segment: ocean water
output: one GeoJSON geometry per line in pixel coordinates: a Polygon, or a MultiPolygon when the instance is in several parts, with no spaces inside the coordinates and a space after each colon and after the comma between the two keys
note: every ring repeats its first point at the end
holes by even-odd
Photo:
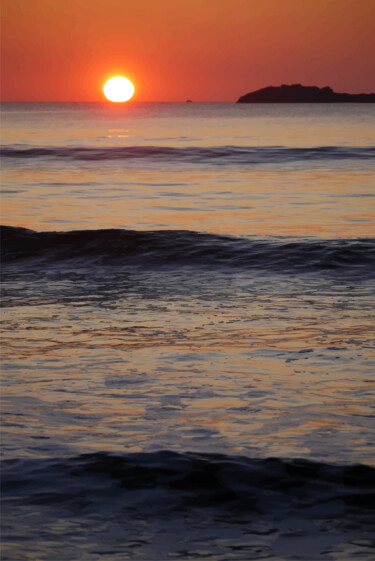
{"type": "Polygon", "coordinates": [[[2,105],[2,528],[4,560],[173,560],[248,561],[252,559],[322,561],[374,560],[375,556],[374,353],[375,235],[374,223],[375,109],[371,104],[300,105],[172,104],[16,104],[2,105]]]}

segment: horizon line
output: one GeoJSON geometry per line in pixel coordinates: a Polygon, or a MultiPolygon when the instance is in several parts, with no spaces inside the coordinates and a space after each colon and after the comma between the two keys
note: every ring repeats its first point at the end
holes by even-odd
{"type": "Polygon", "coordinates": [[[236,100],[162,100],[136,100],[124,102],[111,102],[107,100],[50,100],[17,100],[5,99],[0,101],[0,103],[102,103],[108,105],[120,106],[137,103],[236,103],[236,100]]]}

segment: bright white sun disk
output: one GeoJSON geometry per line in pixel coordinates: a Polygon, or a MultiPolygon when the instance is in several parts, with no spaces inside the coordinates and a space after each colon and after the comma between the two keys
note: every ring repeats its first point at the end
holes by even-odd
{"type": "Polygon", "coordinates": [[[105,84],[103,90],[105,96],[109,101],[116,102],[124,102],[129,100],[133,96],[134,92],[134,87],[132,83],[126,78],[119,76],[109,79],[105,84]]]}

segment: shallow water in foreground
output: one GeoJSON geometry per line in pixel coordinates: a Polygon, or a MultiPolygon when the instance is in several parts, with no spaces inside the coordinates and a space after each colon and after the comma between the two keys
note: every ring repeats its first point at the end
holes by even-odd
{"type": "Polygon", "coordinates": [[[4,341],[3,426],[6,529],[10,560],[27,553],[39,559],[139,559],[152,560],[209,558],[217,561],[259,559],[371,559],[373,549],[375,469],[357,464],[373,465],[373,338],[374,245],[372,240],[315,240],[238,238],[190,232],[156,232],[108,231],[40,234],[22,229],[4,228],[4,341]],[[67,544],[60,542],[62,535],[70,537],[67,544]]]}
{"type": "Polygon", "coordinates": [[[373,558],[374,470],[364,466],[346,468],[302,461],[258,460],[220,455],[163,452],[145,454],[111,455],[102,453],[90,454],[57,461],[29,460],[7,461],[4,471],[4,478],[13,496],[8,500],[6,530],[10,533],[4,550],[17,550],[19,558],[51,559],[142,559],[163,561],[167,559],[209,559],[217,561],[263,559],[279,560],[368,559],[373,558]],[[39,480],[44,482],[41,492],[39,480]]]}

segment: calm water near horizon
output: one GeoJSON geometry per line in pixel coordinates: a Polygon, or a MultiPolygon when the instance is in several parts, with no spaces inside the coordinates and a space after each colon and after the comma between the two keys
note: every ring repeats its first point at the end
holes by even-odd
{"type": "Polygon", "coordinates": [[[372,560],[375,554],[374,353],[375,233],[374,222],[375,108],[372,104],[273,105],[240,105],[224,103],[39,104],[3,103],[2,108],[2,391],[4,560],[196,560],[229,561],[257,559],[319,561],[372,560]]]}
{"type": "Polygon", "coordinates": [[[3,135],[3,219],[6,224],[33,228],[38,230],[99,228],[158,229],[180,229],[237,235],[315,236],[330,237],[366,237],[374,235],[373,214],[374,131],[375,115],[372,105],[243,105],[223,103],[163,104],[27,104],[9,103],[4,105],[2,121],[3,135]],[[38,156],[37,149],[50,151],[38,156]]]}

